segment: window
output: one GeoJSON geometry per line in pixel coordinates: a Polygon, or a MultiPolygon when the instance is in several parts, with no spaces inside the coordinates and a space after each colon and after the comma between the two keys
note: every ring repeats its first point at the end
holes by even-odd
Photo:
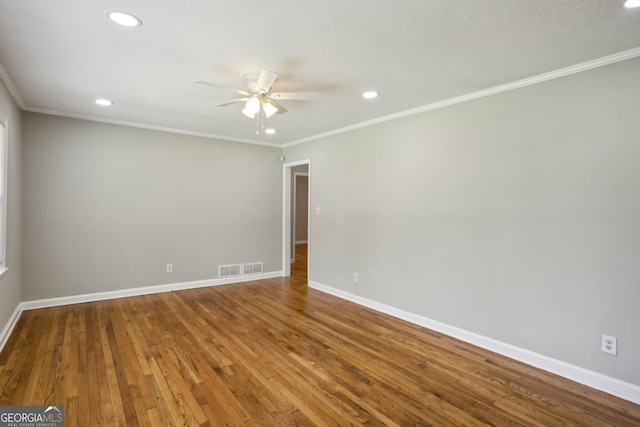
{"type": "Polygon", "coordinates": [[[0,112],[0,277],[7,270],[6,261],[6,233],[7,193],[7,168],[8,134],[8,119],[0,112]]]}

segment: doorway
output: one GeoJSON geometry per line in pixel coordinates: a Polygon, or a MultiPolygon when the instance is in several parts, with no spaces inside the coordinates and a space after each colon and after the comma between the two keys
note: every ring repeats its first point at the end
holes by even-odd
{"type": "Polygon", "coordinates": [[[285,277],[293,276],[306,282],[308,278],[308,266],[310,238],[309,224],[310,184],[310,160],[288,163],[283,165],[283,222],[282,226],[283,232],[282,244],[283,250],[282,257],[283,261],[282,272],[285,277]]]}

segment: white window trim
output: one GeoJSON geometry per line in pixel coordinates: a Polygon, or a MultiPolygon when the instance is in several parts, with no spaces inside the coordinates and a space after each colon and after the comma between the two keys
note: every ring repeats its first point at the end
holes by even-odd
{"type": "Polygon", "coordinates": [[[0,192],[0,205],[1,215],[0,220],[1,234],[0,239],[3,239],[0,243],[2,246],[0,256],[0,278],[9,270],[6,262],[7,258],[7,203],[8,196],[7,191],[8,187],[7,182],[8,178],[8,167],[9,125],[7,116],[0,111],[0,131],[2,135],[0,150],[3,150],[2,157],[3,163],[0,172],[0,192]]]}

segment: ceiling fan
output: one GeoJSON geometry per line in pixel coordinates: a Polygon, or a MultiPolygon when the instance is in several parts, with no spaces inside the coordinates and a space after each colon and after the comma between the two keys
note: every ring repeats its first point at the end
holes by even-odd
{"type": "Polygon", "coordinates": [[[308,100],[316,98],[319,94],[316,92],[271,92],[272,87],[278,76],[277,73],[265,69],[261,69],[256,81],[255,76],[245,75],[245,79],[248,87],[246,90],[235,89],[200,80],[195,80],[196,83],[226,89],[235,92],[243,97],[217,104],[217,106],[226,106],[238,103],[244,103],[243,114],[252,119],[258,116],[259,120],[262,114],[266,119],[277,113],[282,115],[288,111],[277,101],[288,100],[308,100]]]}

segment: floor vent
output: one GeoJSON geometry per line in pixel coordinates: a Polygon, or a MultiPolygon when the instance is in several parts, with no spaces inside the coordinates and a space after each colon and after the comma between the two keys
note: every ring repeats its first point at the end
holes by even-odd
{"type": "Polygon", "coordinates": [[[263,273],[263,264],[264,263],[261,262],[257,263],[252,263],[244,264],[242,265],[243,275],[254,274],[258,274],[263,273]]]}
{"type": "Polygon", "coordinates": [[[241,265],[239,264],[235,264],[233,265],[220,265],[219,268],[219,277],[224,277],[239,276],[241,273],[241,265]]]}

